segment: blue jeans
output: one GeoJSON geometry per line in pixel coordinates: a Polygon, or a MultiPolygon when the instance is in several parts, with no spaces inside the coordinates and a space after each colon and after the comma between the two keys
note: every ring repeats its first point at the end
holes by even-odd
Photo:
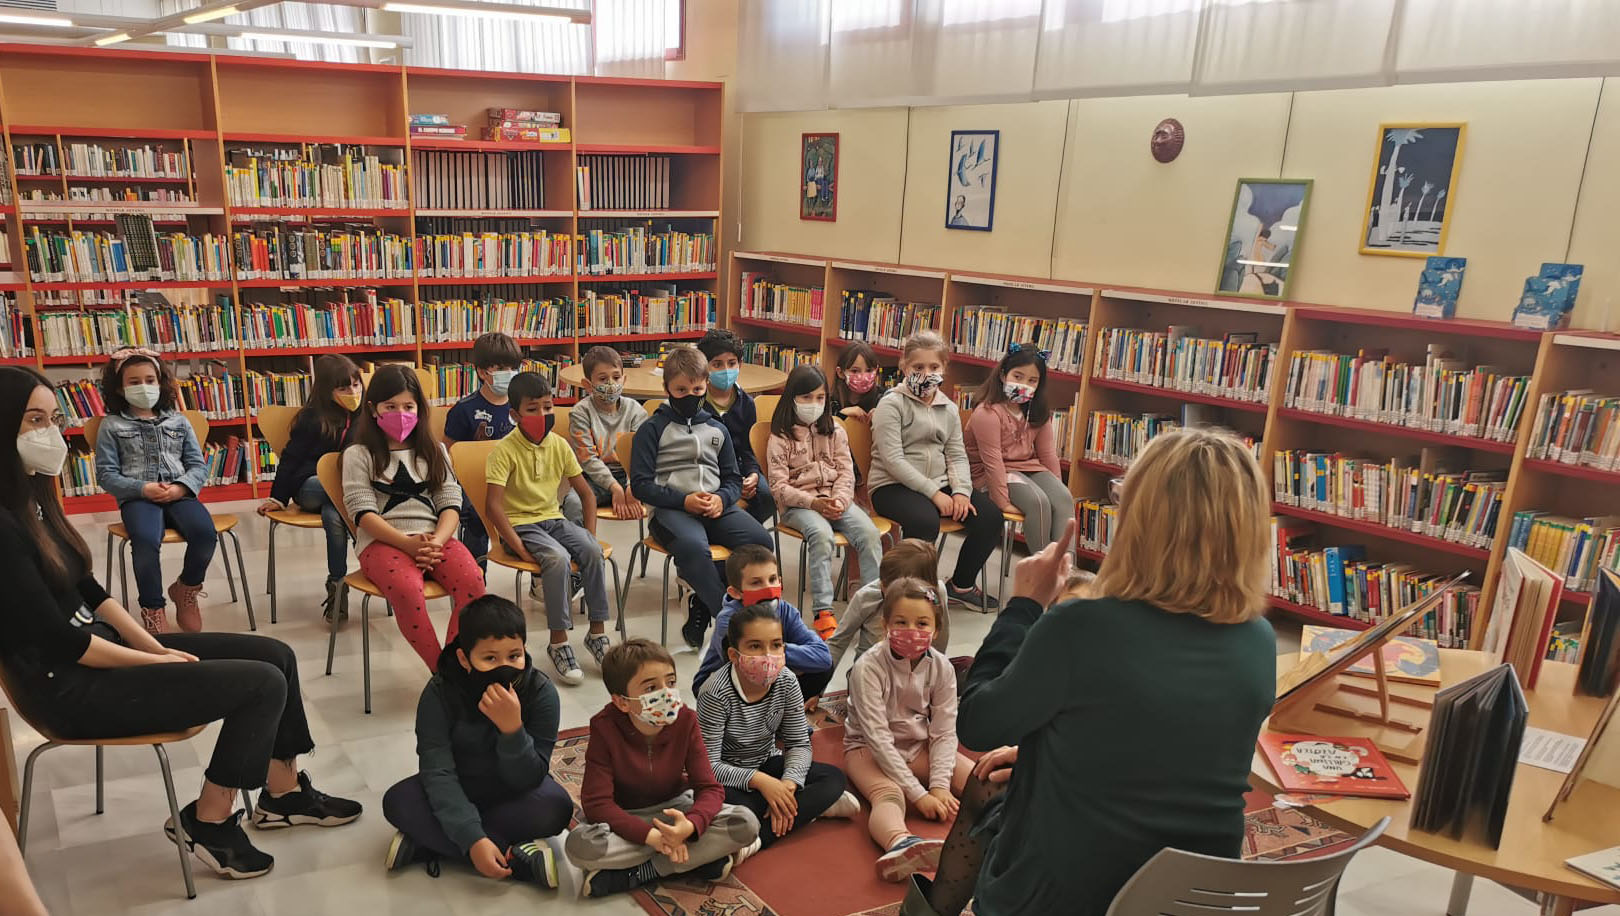
{"type": "Polygon", "coordinates": [[[129,536],[140,607],[144,609],[160,609],[166,607],[159,553],[166,527],[176,529],[187,544],[179,581],[188,586],[201,585],[216,548],[217,539],[211,514],[195,497],[187,497],[168,504],[160,504],[144,499],[129,500],[120,507],[121,517],[129,536]]]}
{"type": "Polygon", "coordinates": [[[746,512],[762,525],[772,518],[777,508],[774,497],[769,488],[765,474],[760,471],[755,496],[746,499],[748,506],[746,512]]]}
{"type": "Polygon", "coordinates": [[[570,563],[579,565],[589,621],[606,621],[610,616],[604,576],[604,562],[599,542],[585,529],[565,519],[555,519],[515,526],[514,530],[522,541],[522,545],[541,568],[540,579],[549,627],[552,631],[567,631],[573,626],[570,610],[570,563]]]}
{"type": "Polygon", "coordinates": [[[807,545],[807,564],[800,574],[808,578],[811,598],[808,608],[813,612],[832,608],[834,597],[832,558],[834,549],[834,532],[843,533],[859,560],[859,584],[877,579],[882,550],[880,534],[867,514],[858,506],[852,503],[838,520],[829,520],[811,508],[789,508],[783,513],[783,523],[801,532],[807,545]]]}
{"type": "Polygon", "coordinates": [[[710,543],[732,548],[750,543],[772,548],[772,540],[768,532],[746,512],[734,505],[726,510],[717,518],[701,518],[677,509],[657,508],[649,524],[649,531],[672,556],[678,573],[691,587],[711,618],[719,612],[725,589],[723,564],[711,562],[710,543]]]}
{"type": "Polygon", "coordinates": [[[348,561],[350,541],[347,528],[337,507],[331,502],[317,477],[311,477],[302,484],[294,497],[294,503],[305,512],[320,514],[325,535],[328,572],[328,580],[340,580],[348,574],[348,561]]]}

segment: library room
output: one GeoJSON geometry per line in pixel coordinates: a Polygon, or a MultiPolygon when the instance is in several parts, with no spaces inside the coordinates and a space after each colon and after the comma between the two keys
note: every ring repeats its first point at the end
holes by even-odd
{"type": "Polygon", "coordinates": [[[0,0],[0,423],[16,423],[15,451],[0,450],[0,614],[0,914],[650,914],[654,916],[1620,916],[1620,260],[1620,15],[1599,0],[0,0]]]}

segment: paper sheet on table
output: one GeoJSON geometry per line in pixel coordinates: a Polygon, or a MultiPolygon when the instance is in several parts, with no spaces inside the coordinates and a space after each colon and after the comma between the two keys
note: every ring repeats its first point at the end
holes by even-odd
{"type": "Polygon", "coordinates": [[[1532,727],[1526,727],[1518,762],[1561,773],[1569,774],[1587,741],[1585,737],[1573,736],[1532,727]]]}

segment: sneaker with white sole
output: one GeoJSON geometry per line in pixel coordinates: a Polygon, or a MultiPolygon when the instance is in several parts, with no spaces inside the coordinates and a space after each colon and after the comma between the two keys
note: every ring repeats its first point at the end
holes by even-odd
{"type": "Polygon", "coordinates": [[[601,666],[605,656],[612,644],[611,638],[605,634],[593,634],[585,636],[584,645],[599,667],[601,666]]]}
{"type": "MultiPolygon", "coordinates": [[[[247,879],[262,876],[272,870],[275,858],[253,846],[241,824],[244,811],[236,810],[225,821],[218,823],[201,822],[197,817],[195,800],[180,810],[180,823],[184,831],[184,847],[200,861],[222,877],[233,879],[247,879]]],[[[166,820],[164,827],[165,834],[173,841],[177,838],[173,817],[166,820]]]]}
{"type": "Polygon", "coordinates": [[[836,818],[850,818],[862,811],[860,800],[852,793],[846,790],[831,806],[822,813],[821,817],[836,818]]]}
{"type": "Polygon", "coordinates": [[[550,645],[547,651],[561,681],[570,685],[578,685],[584,681],[584,674],[577,663],[574,652],[570,646],[564,643],[550,645]]]}
{"type": "Polygon", "coordinates": [[[883,880],[898,883],[921,871],[931,871],[937,867],[944,841],[936,840],[927,840],[914,835],[908,835],[897,842],[876,861],[878,876],[883,880]]]}
{"type": "Polygon", "coordinates": [[[512,846],[506,859],[513,878],[519,881],[537,884],[552,889],[560,887],[560,876],[555,850],[542,838],[512,846]]]}
{"type": "Polygon", "coordinates": [[[719,880],[723,880],[737,869],[746,860],[759,852],[762,847],[761,841],[756,837],[750,844],[734,852],[727,860],[727,866],[719,880]]]}
{"type": "Polygon", "coordinates": [[[298,789],[277,797],[265,789],[259,793],[252,819],[254,826],[260,829],[274,829],[302,825],[329,827],[350,823],[361,815],[363,809],[360,802],[328,795],[313,787],[306,771],[300,771],[298,775],[298,789]]]}

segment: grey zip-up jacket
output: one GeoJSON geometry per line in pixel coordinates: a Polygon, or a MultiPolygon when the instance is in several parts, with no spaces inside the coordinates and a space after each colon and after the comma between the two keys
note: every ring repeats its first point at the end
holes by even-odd
{"type": "Polygon", "coordinates": [[[152,418],[136,418],[124,413],[108,415],[101,424],[95,445],[95,464],[98,484],[121,505],[142,497],[141,490],[146,483],[180,483],[195,496],[201,493],[207,478],[206,464],[193,428],[182,412],[169,409],[152,418]]]}
{"type": "Polygon", "coordinates": [[[725,510],[737,503],[741,495],[741,476],[726,426],[701,407],[690,422],[681,418],[665,403],[634,434],[629,475],[632,493],[656,513],[663,511],[685,512],[685,496],[694,493],[717,493],[725,510]]]}
{"type": "Polygon", "coordinates": [[[886,393],[873,411],[871,423],[873,442],[869,488],[875,490],[889,484],[899,484],[929,497],[940,491],[970,495],[972,491],[971,474],[957,405],[937,389],[930,404],[924,404],[897,387],[886,393]]]}

